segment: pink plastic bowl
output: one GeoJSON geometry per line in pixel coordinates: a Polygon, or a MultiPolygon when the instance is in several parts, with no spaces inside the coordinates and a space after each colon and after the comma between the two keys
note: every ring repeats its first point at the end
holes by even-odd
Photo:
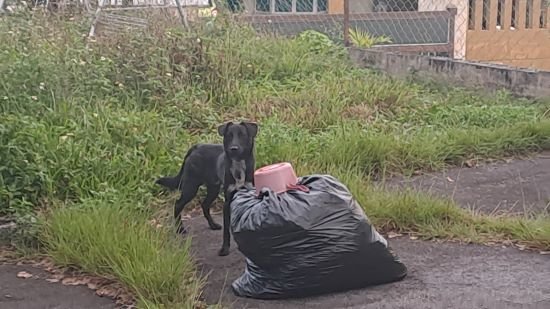
{"type": "Polygon", "coordinates": [[[291,187],[296,186],[297,181],[297,177],[295,173],[291,164],[287,162],[284,162],[266,166],[265,166],[255,171],[254,178],[256,190],[256,194],[259,195],[262,188],[268,188],[278,194],[285,192],[291,187]]]}

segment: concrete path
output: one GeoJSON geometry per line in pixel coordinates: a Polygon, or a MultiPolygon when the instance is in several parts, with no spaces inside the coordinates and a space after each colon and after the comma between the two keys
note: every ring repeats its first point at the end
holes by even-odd
{"type": "Polygon", "coordinates": [[[94,291],[84,286],[65,286],[60,283],[51,283],[45,280],[50,277],[46,272],[40,269],[25,265],[20,266],[14,265],[0,265],[0,309],[111,309],[116,307],[113,299],[100,297],[95,295],[94,291]],[[16,275],[23,271],[34,276],[29,278],[20,278],[16,275]]]}
{"type": "Polygon", "coordinates": [[[389,180],[386,185],[397,187],[407,187],[445,197],[455,200],[459,205],[473,210],[491,214],[508,213],[541,213],[550,214],[550,152],[546,152],[525,160],[514,160],[508,163],[494,163],[472,168],[454,168],[442,173],[433,173],[411,178],[397,178],[389,180]]]}

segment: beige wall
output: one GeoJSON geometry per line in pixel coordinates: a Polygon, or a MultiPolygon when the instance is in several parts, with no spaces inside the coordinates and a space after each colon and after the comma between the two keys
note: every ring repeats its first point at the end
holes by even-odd
{"type": "Polygon", "coordinates": [[[466,60],[482,61],[505,64],[520,67],[550,70],[550,34],[548,29],[539,29],[511,30],[490,31],[469,31],[468,36],[466,55],[466,60]]]}
{"type": "MultiPolygon", "coordinates": [[[[349,0],[350,9],[350,13],[358,13],[373,12],[373,0],[349,0]]],[[[343,14],[344,0],[328,0],[328,14],[343,14]]]]}
{"type": "MultiPolygon", "coordinates": [[[[511,16],[512,0],[506,0],[503,14],[502,25],[497,25],[496,2],[490,5],[486,29],[482,29],[482,14],[474,14],[472,28],[467,33],[466,56],[467,60],[490,62],[510,65],[520,67],[546,70],[550,71],[550,32],[548,28],[550,16],[550,9],[545,8],[547,21],[543,28],[539,28],[539,23],[535,22],[526,28],[526,6],[527,0],[520,0],[515,27],[511,26],[511,16]]],[[[534,10],[529,19],[539,21],[541,10],[534,10]]],[[[476,0],[476,12],[482,12],[482,0],[476,0]]],[[[541,0],[533,0],[533,8],[541,8],[541,0]]]]}
{"type": "Polygon", "coordinates": [[[328,13],[331,14],[343,14],[344,10],[343,0],[328,0],[328,13]]]}
{"type": "Polygon", "coordinates": [[[350,13],[359,13],[372,12],[374,9],[373,0],[349,0],[350,8],[350,13]]]}
{"type": "Polygon", "coordinates": [[[254,13],[255,11],[255,0],[243,0],[244,5],[246,13],[254,13]]]}
{"type": "Polygon", "coordinates": [[[419,11],[439,11],[446,10],[449,5],[454,5],[457,9],[457,14],[455,18],[455,28],[454,51],[454,55],[455,59],[464,59],[466,51],[466,38],[468,26],[468,0],[419,0],[419,11]]]}

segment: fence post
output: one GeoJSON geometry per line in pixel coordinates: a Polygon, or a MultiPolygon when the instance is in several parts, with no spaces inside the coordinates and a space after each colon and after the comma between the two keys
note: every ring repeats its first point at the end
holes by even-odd
{"type": "Polygon", "coordinates": [[[457,7],[453,5],[447,5],[447,10],[449,14],[448,31],[448,43],[449,49],[448,54],[449,52],[449,58],[454,59],[455,41],[455,23],[457,12],[457,7]]]}
{"type": "Polygon", "coordinates": [[[542,5],[542,1],[540,0],[534,0],[532,7],[532,15],[531,26],[533,29],[537,29],[541,28],[540,26],[540,22],[542,11],[543,6],[542,5]]]}
{"type": "Polygon", "coordinates": [[[343,23],[344,31],[343,33],[344,37],[344,44],[347,48],[348,47],[350,46],[349,31],[349,22],[350,24],[349,17],[349,0],[344,0],[344,19],[343,23]]]}
{"type": "Polygon", "coordinates": [[[518,1],[519,5],[519,8],[516,8],[516,17],[517,24],[515,25],[515,29],[522,30],[526,28],[526,20],[527,4],[527,0],[523,0],[525,1],[518,1]]]}
{"type": "Polygon", "coordinates": [[[186,29],[190,29],[189,28],[187,17],[187,13],[182,7],[180,0],[175,0],[177,7],[178,13],[181,19],[182,23],[186,29]]]}

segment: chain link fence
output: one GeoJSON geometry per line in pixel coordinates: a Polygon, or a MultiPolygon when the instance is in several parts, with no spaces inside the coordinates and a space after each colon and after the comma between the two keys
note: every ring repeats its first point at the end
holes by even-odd
{"type": "Polygon", "coordinates": [[[420,52],[461,58],[465,56],[463,48],[468,22],[468,12],[467,1],[439,0],[242,0],[244,19],[260,32],[268,34],[295,35],[306,30],[315,30],[328,35],[332,38],[359,47],[374,47],[403,52],[420,52]]]}
{"type": "MultiPolygon", "coordinates": [[[[170,18],[180,18],[187,28],[187,18],[190,23],[199,18],[215,16],[218,9],[226,9],[233,13],[238,20],[248,23],[261,35],[271,35],[294,36],[309,30],[320,32],[341,43],[362,48],[372,48],[396,52],[442,56],[457,59],[492,62],[524,67],[540,68],[550,70],[550,19],[549,8],[550,0],[31,0],[34,5],[46,3],[60,7],[60,3],[79,3],[93,13],[101,2],[106,9],[102,16],[95,19],[99,24],[110,25],[106,29],[118,29],[126,26],[140,28],[147,26],[145,18],[136,18],[136,14],[124,14],[128,9],[152,7],[171,7],[166,16],[170,18]],[[178,3],[184,12],[176,10],[178,3]]],[[[6,11],[6,4],[15,0],[4,0],[3,7],[6,11]]]]}
{"type": "Polygon", "coordinates": [[[306,30],[314,30],[327,34],[332,38],[346,43],[352,46],[374,48],[405,53],[417,53],[449,57],[457,59],[492,62],[515,66],[550,70],[550,13],[548,0],[241,0],[240,7],[244,9],[243,18],[262,34],[295,35],[306,30]]]}

